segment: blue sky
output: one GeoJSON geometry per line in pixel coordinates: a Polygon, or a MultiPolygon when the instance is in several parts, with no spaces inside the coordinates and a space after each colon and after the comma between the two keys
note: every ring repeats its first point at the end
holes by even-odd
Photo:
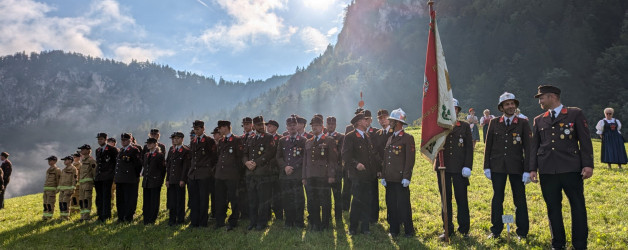
{"type": "Polygon", "coordinates": [[[176,69],[229,80],[265,79],[276,74],[290,74],[298,67],[307,66],[311,60],[323,52],[328,43],[335,44],[338,33],[342,27],[345,8],[351,0],[179,0],[175,1],[137,0],[127,1],[105,0],[49,0],[45,1],[29,0],[0,0],[0,55],[9,55],[21,51],[64,50],[127,62],[132,60],[147,61],[169,65],[176,69]]]}

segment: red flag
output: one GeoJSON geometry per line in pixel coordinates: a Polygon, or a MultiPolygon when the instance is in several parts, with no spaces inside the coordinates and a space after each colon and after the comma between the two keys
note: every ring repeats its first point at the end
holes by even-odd
{"type": "Polygon", "coordinates": [[[424,81],[423,89],[422,116],[421,152],[432,162],[444,145],[446,137],[455,124],[456,117],[453,105],[453,100],[450,82],[444,55],[436,22],[435,13],[430,3],[430,17],[429,32],[427,48],[424,81]]]}

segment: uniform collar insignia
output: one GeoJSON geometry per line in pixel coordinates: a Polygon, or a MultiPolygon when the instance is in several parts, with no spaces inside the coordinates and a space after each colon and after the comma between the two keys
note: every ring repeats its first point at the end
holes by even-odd
{"type": "Polygon", "coordinates": [[[362,137],[358,131],[355,132],[357,137],[360,138],[362,137]]]}
{"type": "Polygon", "coordinates": [[[500,123],[503,123],[504,122],[504,118],[502,115],[499,120],[500,123]]]}
{"type": "Polygon", "coordinates": [[[461,125],[460,121],[456,121],[456,125],[457,127],[461,126],[461,125]]]}
{"type": "Polygon", "coordinates": [[[515,124],[519,123],[518,122],[518,118],[516,115],[513,119],[512,123],[515,124]]]}
{"type": "Polygon", "coordinates": [[[567,110],[568,112],[567,108],[564,107],[562,108],[560,113],[563,114],[567,114],[567,110]]]}
{"type": "Polygon", "coordinates": [[[546,111],[543,116],[543,117],[547,117],[550,116],[550,111],[546,111]]]}

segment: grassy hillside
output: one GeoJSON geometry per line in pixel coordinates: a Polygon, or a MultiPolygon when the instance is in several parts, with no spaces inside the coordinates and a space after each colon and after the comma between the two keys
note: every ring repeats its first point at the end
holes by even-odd
{"type": "MultiPolygon", "coordinates": [[[[527,197],[530,221],[530,233],[527,242],[487,240],[490,224],[490,203],[492,192],[490,181],[484,178],[481,165],[484,144],[478,143],[476,147],[473,172],[469,194],[471,218],[471,238],[454,237],[449,245],[439,242],[436,237],[441,233],[440,204],[436,181],[436,176],[428,162],[418,155],[411,186],[413,218],[417,233],[415,238],[391,238],[387,236],[387,224],[385,217],[384,189],[380,187],[380,221],[371,227],[372,233],[369,237],[361,234],[353,237],[347,237],[348,224],[336,225],[333,230],[322,232],[311,232],[306,230],[284,229],[282,221],[272,221],[270,228],[262,232],[245,230],[248,221],[241,221],[235,231],[214,230],[212,221],[209,228],[189,229],[185,226],[173,228],[167,226],[167,217],[165,207],[165,190],[162,191],[161,213],[155,226],[144,226],[139,215],[132,224],[121,224],[111,221],[104,224],[96,222],[84,223],[76,222],[78,215],[74,215],[72,223],[58,220],[41,222],[41,194],[18,197],[6,200],[6,209],[0,211],[0,249],[29,248],[174,248],[279,249],[350,249],[423,249],[446,248],[467,249],[471,248],[534,249],[550,249],[550,235],[545,206],[538,183],[527,185],[527,197]]],[[[585,193],[589,218],[589,248],[594,249],[628,249],[628,211],[625,207],[628,200],[628,178],[626,170],[610,169],[597,162],[594,176],[585,182],[585,193]]],[[[509,214],[515,214],[508,184],[504,211],[509,214]]],[[[571,227],[568,203],[566,197],[563,201],[566,229],[571,227]]],[[[600,141],[594,141],[595,159],[599,159],[600,141]]],[[[419,129],[410,129],[418,143],[419,129]]],[[[137,214],[141,214],[141,187],[137,214]]],[[[348,223],[348,213],[344,212],[344,222],[348,223]]],[[[566,234],[570,242],[570,229],[566,234]]]]}

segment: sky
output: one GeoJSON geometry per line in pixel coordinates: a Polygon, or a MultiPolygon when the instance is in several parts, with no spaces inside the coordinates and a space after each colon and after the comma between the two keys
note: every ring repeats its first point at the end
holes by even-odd
{"type": "Polygon", "coordinates": [[[328,44],[335,44],[342,25],[346,7],[352,0],[137,0],[127,1],[105,0],[48,0],[44,1],[28,0],[0,0],[0,56],[11,55],[23,51],[27,53],[51,50],[60,50],[116,60],[128,63],[134,60],[142,62],[147,61],[206,76],[235,81],[266,79],[274,75],[293,74],[296,68],[306,66],[316,57],[323,53],[328,44]]]}

